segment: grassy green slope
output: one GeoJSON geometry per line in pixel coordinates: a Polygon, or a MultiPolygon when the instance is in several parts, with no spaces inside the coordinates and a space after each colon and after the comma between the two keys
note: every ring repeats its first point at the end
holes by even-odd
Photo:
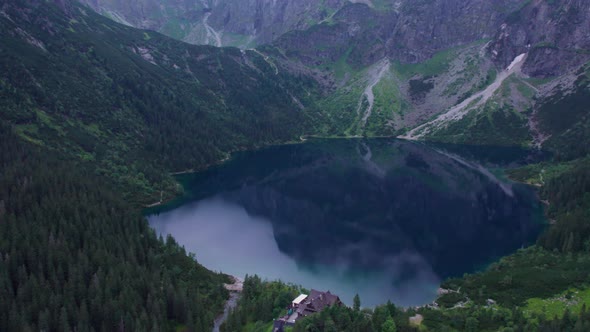
{"type": "Polygon", "coordinates": [[[534,91],[523,81],[515,77],[510,77],[492,97],[480,107],[472,111],[459,120],[448,123],[445,127],[439,128],[427,135],[427,139],[432,140],[453,143],[462,143],[488,145],[519,146],[527,146],[531,144],[532,138],[529,132],[528,123],[528,116],[531,110],[534,91]]]}
{"type": "Polygon", "coordinates": [[[371,115],[367,120],[365,127],[361,126],[363,116],[369,106],[364,94],[373,77],[379,71],[381,63],[367,68],[356,69],[346,64],[345,56],[330,67],[336,78],[344,83],[327,96],[319,101],[318,105],[326,119],[317,133],[326,136],[393,136],[395,128],[388,123],[393,120],[395,114],[400,112],[407,103],[402,98],[394,73],[391,69],[384,73],[372,90],[375,98],[371,115]]]}
{"type": "MultiPolygon", "coordinates": [[[[396,136],[434,116],[485,88],[495,80],[496,72],[489,60],[481,54],[485,39],[470,44],[436,53],[433,57],[421,63],[409,64],[384,58],[369,66],[363,66],[353,55],[355,47],[351,46],[336,59],[321,55],[321,63],[312,68],[319,71],[333,83],[328,93],[317,97],[320,115],[315,118],[316,134],[324,136],[396,136]],[[371,85],[374,101],[370,116],[364,120],[369,104],[365,93],[371,85]],[[385,64],[390,64],[385,72],[380,70],[385,64]]],[[[529,88],[524,83],[518,85],[516,89],[525,90],[529,88]]],[[[340,52],[327,48],[326,54],[337,54],[340,52]]],[[[514,111],[514,115],[518,115],[521,123],[526,118],[514,111]]],[[[531,94],[526,91],[527,97],[521,97],[530,102],[531,94]]],[[[502,94],[511,94],[508,86],[502,94]]],[[[301,61],[295,57],[291,61],[301,61]]]]}

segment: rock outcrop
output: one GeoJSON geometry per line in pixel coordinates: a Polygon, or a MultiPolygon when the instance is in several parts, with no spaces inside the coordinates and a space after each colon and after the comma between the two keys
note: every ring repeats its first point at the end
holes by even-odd
{"type": "Polygon", "coordinates": [[[371,1],[329,0],[324,1],[306,0],[202,0],[198,1],[180,0],[162,2],[158,0],[80,0],[110,18],[128,25],[157,31],[191,43],[242,47],[247,48],[276,41],[276,45],[310,65],[318,65],[338,58],[347,52],[351,52],[351,60],[363,66],[371,65],[386,57],[406,63],[418,63],[427,60],[439,51],[472,43],[477,40],[490,39],[489,53],[499,68],[504,68],[519,54],[530,53],[523,71],[532,76],[555,76],[586,62],[590,56],[590,2],[582,0],[534,1],[508,0],[489,1],[485,0],[396,0],[377,6],[371,1]]]}
{"type": "Polygon", "coordinates": [[[495,61],[502,66],[507,65],[518,54],[528,52],[529,56],[523,70],[527,74],[537,77],[549,77],[562,75],[568,71],[590,60],[590,2],[583,0],[572,0],[550,1],[534,0],[527,5],[509,15],[497,33],[490,47],[490,51],[495,61]]]}
{"type": "Polygon", "coordinates": [[[302,29],[306,29],[328,17],[335,11],[348,2],[347,0],[329,0],[320,2],[313,0],[203,0],[197,1],[179,0],[163,2],[158,0],[80,0],[84,3],[106,16],[125,24],[147,29],[159,31],[172,37],[196,44],[211,44],[218,47],[217,42],[208,37],[207,32],[215,31],[220,36],[222,46],[233,46],[248,47],[270,42],[289,31],[302,29]]]}

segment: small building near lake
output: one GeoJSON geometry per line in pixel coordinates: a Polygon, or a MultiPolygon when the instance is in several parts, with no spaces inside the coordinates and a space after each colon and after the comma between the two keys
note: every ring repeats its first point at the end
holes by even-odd
{"type": "Polygon", "coordinates": [[[302,302],[309,296],[305,294],[302,294],[292,301],[292,303],[291,308],[298,307],[301,303],[302,302]]]}
{"type": "Polygon", "coordinates": [[[275,320],[273,330],[275,332],[283,332],[285,326],[293,326],[300,319],[310,315],[321,311],[330,306],[336,305],[340,306],[342,303],[338,296],[333,294],[329,291],[323,292],[312,289],[309,295],[303,293],[293,300],[290,306],[287,310],[287,314],[286,315],[275,320]]]}

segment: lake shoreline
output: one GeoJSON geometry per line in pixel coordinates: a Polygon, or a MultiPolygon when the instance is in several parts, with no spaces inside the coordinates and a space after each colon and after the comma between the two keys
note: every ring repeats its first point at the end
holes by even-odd
{"type": "MultiPolygon", "coordinates": [[[[353,139],[308,140],[309,146],[290,146],[283,143],[276,148],[232,156],[228,165],[194,177],[181,175],[178,179],[186,190],[184,197],[163,209],[155,209],[149,214],[150,225],[160,234],[173,236],[190,251],[199,254],[199,262],[208,268],[235,275],[255,273],[271,280],[285,280],[308,287],[337,291],[347,297],[352,290],[358,291],[370,303],[377,304],[385,296],[404,307],[409,307],[431,303],[436,297],[430,297],[440,285],[439,277],[481,271],[509,250],[533,243],[537,227],[531,223],[533,216],[541,216],[542,212],[527,212],[529,206],[540,207],[539,203],[526,203],[535,199],[531,189],[508,190],[499,185],[490,172],[457,161],[453,153],[490,165],[512,165],[528,151],[516,152],[501,146],[483,153],[476,147],[450,147],[449,154],[441,153],[429,145],[395,139],[353,139]],[[463,225],[449,224],[469,229],[483,241],[476,245],[471,241],[461,243],[473,253],[458,264],[448,261],[449,255],[435,254],[450,241],[454,241],[456,232],[432,232],[432,246],[425,246],[416,251],[403,251],[405,241],[399,242],[395,236],[387,238],[391,246],[372,246],[373,240],[381,241],[369,227],[362,233],[366,246],[356,247],[362,257],[378,257],[373,266],[380,267],[383,259],[397,263],[370,275],[357,274],[359,279],[342,279],[338,275],[339,264],[326,266],[318,270],[302,271],[296,267],[305,262],[294,260],[300,249],[295,240],[303,233],[302,224],[288,217],[298,215],[294,211],[306,211],[307,218],[314,220],[332,215],[321,206],[337,212],[343,208],[361,212],[367,204],[374,204],[372,221],[391,215],[380,207],[386,207],[385,196],[397,202],[397,208],[419,201],[419,197],[428,197],[430,206],[444,208],[433,216],[447,223],[458,213],[465,216],[463,225]],[[395,272],[403,268],[397,264],[411,264],[415,272],[415,286],[408,286],[407,281],[390,283],[394,288],[378,295],[373,287],[366,287],[356,282],[369,280],[382,289],[386,288],[384,281],[399,280],[395,272]],[[509,203],[521,211],[520,218],[507,213],[494,218],[497,222],[474,223],[466,221],[481,215],[478,211],[506,211],[495,206],[509,203]],[[486,249],[486,243],[494,240],[484,234],[496,234],[510,230],[504,249],[486,249]],[[295,227],[276,242],[272,225],[281,220],[295,227]],[[473,205],[472,195],[460,188],[471,188],[485,197],[498,197],[499,201],[477,200],[478,206],[473,205]],[[513,232],[513,220],[523,222],[522,233],[513,232]],[[399,192],[405,185],[411,185],[413,198],[399,192]],[[425,289],[424,284],[433,290],[419,294],[407,287],[425,289]],[[375,188],[388,191],[386,195],[376,193],[375,188]],[[399,244],[401,249],[387,250],[377,248],[397,248],[399,244]],[[291,247],[282,247],[288,240],[291,247]],[[451,206],[466,208],[459,211],[451,206]],[[316,192],[327,194],[316,197],[316,192]],[[434,255],[441,258],[425,259],[434,255]]],[[[427,225],[432,218],[419,212],[410,212],[406,217],[417,218],[422,228],[437,230],[427,225]]],[[[323,242],[319,249],[329,256],[339,241],[323,242]]],[[[347,241],[349,229],[345,228],[339,236],[321,238],[347,241]]],[[[366,219],[367,213],[353,214],[359,224],[366,219]]],[[[342,256],[344,267],[350,257],[342,256]]],[[[405,228],[403,221],[399,226],[405,228]]]]}
{"type": "MultiPolygon", "coordinates": [[[[181,171],[170,172],[168,174],[174,177],[184,175],[194,174],[206,171],[214,167],[222,165],[227,162],[232,160],[234,153],[249,152],[277,146],[281,146],[303,144],[311,140],[317,139],[320,140],[342,140],[365,139],[393,139],[415,143],[419,143],[420,141],[403,139],[399,136],[330,136],[308,135],[301,135],[298,140],[291,140],[284,142],[273,143],[250,147],[239,148],[229,152],[225,157],[197,168],[189,169],[181,171]]],[[[174,201],[182,197],[184,194],[176,194],[168,198],[148,204],[144,204],[143,209],[149,209],[165,205],[174,201]]],[[[177,185],[183,186],[177,181],[176,181],[177,185]]]]}
{"type": "MultiPolygon", "coordinates": [[[[389,139],[402,141],[415,144],[441,144],[448,144],[448,143],[433,141],[407,139],[400,135],[365,136],[361,136],[357,135],[353,136],[333,136],[311,135],[300,135],[298,140],[292,140],[281,142],[271,143],[240,148],[227,152],[225,157],[196,168],[188,169],[180,171],[175,171],[168,173],[170,175],[174,177],[184,175],[194,174],[203,172],[215,167],[222,165],[232,160],[234,154],[244,152],[250,152],[272,147],[281,146],[304,144],[312,140],[342,140],[385,139],[389,139]]],[[[172,202],[184,195],[182,194],[175,194],[170,197],[159,201],[143,205],[143,209],[147,209],[162,206],[172,202]]],[[[177,185],[183,186],[177,181],[176,181],[177,185]]]]}

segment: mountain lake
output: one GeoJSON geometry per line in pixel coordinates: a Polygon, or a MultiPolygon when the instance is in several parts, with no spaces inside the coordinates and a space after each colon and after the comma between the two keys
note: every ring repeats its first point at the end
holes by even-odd
{"type": "Polygon", "coordinates": [[[199,173],[181,175],[177,178],[185,186],[185,195],[172,203],[147,211],[149,223],[162,236],[171,235],[207,268],[239,277],[256,274],[271,281],[275,279],[337,294],[346,304],[351,304],[353,296],[358,293],[364,306],[372,306],[390,301],[402,306],[416,306],[433,302],[442,279],[478,271],[498,259],[534,242],[545,226],[543,208],[533,188],[505,179],[502,170],[523,165],[541,157],[531,151],[519,148],[468,146],[418,143],[392,139],[313,139],[301,144],[274,146],[255,151],[235,153],[229,161],[199,173]]]}

